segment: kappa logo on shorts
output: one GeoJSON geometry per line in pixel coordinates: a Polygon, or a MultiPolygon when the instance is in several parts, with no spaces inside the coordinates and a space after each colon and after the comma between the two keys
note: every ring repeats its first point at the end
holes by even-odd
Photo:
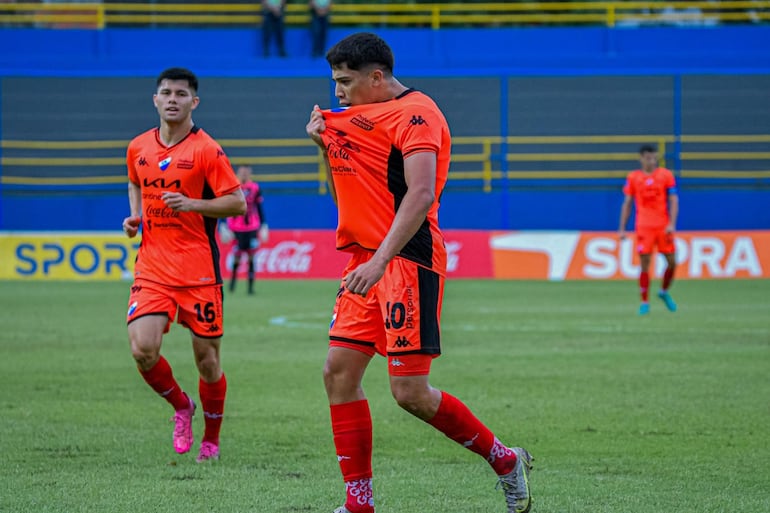
{"type": "Polygon", "coordinates": [[[414,345],[405,337],[399,336],[394,343],[395,347],[401,348],[410,347],[414,345]]]}
{"type": "Polygon", "coordinates": [[[210,333],[215,333],[219,331],[220,331],[220,329],[219,325],[215,323],[215,324],[210,325],[208,329],[206,330],[210,333]]]}
{"type": "Polygon", "coordinates": [[[132,285],[131,290],[132,293],[136,293],[141,291],[142,290],[142,286],[140,285],[132,285]]]}

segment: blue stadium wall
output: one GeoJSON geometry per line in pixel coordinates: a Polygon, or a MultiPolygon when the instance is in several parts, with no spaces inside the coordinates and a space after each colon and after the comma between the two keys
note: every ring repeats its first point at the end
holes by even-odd
{"type": "MultiPolygon", "coordinates": [[[[705,28],[668,27],[624,29],[592,28],[458,29],[372,29],[390,41],[397,56],[396,75],[430,93],[437,89],[455,134],[474,135],[474,126],[492,123],[481,135],[576,135],[582,119],[602,110],[602,97],[586,102],[585,90],[596,90],[609,83],[629,92],[608,100],[607,112],[628,106],[627,127],[618,126],[618,118],[608,116],[601,133],[677,134],[700,128],[701,133],[770,134],[770,26],[725,26],[705,28]],[[500,109],[500,99],[522,89],[527,91],[516,127],[500,109]],[[541,104],[527,113],[525,101],[539,96],[541,104]],[[465,90],[470,101],[455,102],[454,90],[465,90]],[[573,94],[561,98],[559,88],[566,84],[573,94]],[[652,123],[650,112],[665,112],[652,123]]],[[[309,38],[305,30],[290,29],[287,35],[289,59],[262,58],[259,30],[165,29],[44,30],[0,28],[0,48],[14,48],[0,55],[0,139],[84,140],[73,127],[90,123],[98,133],[127,123],[101,102],[103,80],[150,84],[159,70],[170,65],[188,66],[204,78],[203,89],[212,81],[276,80],[275,97],[282,100],[283,137],[302,137],[310,103],[280,96],[280,80],[308,80],[322,104],[333,101],[325,61],[309,59],[309,38]],[[74,112],[63,105],[55,117],[44,105],[55,105],[59,80],[72,84],[82,80],[82,104],[74,112]],[[28,96],[18,96],[16,89],[24,89],[28,96]],[[104,107],[91,112],[88,105],[104,107]]],[[[615,230],[623,180],[498,182],[491,192],[455,184],[442,197],[441,223],[447,228],[615,230]]],[[[0,193],[0,230],[109,230],[118,227],[128,208],[124,187],[15,187],[4,184],[0,193]]],[[[680,230],[770,228],[770,183],[766,179],[680,180],[680,230]]],[[[333,228],[336,213],[328,196],[318,194],[313,187],[297,190],[266,184],[266,208],[273,228],[333,228]]],[[[142,122],[155,123],[148,90],[142,92],[142,102],[131,99],[127,108],[146,114],[142,122]]],[[[237,115],[224,120],[206,119],[205,128],[222,123],[221,130],[208,130],[221,139],[228,124],[253,123],[253,117],[237,115]]],[[[332,43],[353,30],[333,29],[329,39],[332,43]]],[[[770,152],[767,144],[753,146],[753,151],[770,152]]]]}

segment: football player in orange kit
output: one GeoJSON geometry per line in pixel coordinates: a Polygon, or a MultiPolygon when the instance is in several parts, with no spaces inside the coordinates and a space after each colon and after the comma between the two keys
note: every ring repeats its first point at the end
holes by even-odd
{"type": "Polygon", "coordinates": [[[635,203],[635,225],[636,237],[635,246],[640,258],[640,269],[639,284],[641,299],[639,314],[644,316],[650,312],[648,298],[650,279],[650,265],[655,248],[665,257],[667,264],[658,296],[672,313],[678,308],[669,292],[674,276],[676,264],[674,234],[679,207],[678,196],[675,179],[670,170],[658,166],[658,155],[655,146],[645,145],[640,148],[640,158],[641,168],[628,174],[623,190],[625,196],[620,215],[619,237],[622,241],[625,237],[625,231],[630,214],[631,202],[635,203]]]}
{"type": "Polygon", "coordinates": [[[240,183],[220,145],[192,121],[192,113],[199,104],[197,77],[185,68],[169,68],[158,76],[153,101],[160,117],[160,126],[147,131],[132,140],[127,149],[129,216],[123,220],[123,230],[130,237],[135,237],[141,225],[142,239],[135,265],[134,282],[131,288],[127,318],[130,347],[140,373],[149,385],[175,409],[173,442],[176,453],[187,453],[193,444],[192,418],[197,405],[179,386],[168,362],[160,353],[162,338],[174,320],[190,329],[195,360],[199,373],[199,394],[204,414],[205,430],[197,459],[198,463],[219,458],[219,434],[222,421],[227,384],[220,362],[220,344],[223,333],[222,288],[218,247],[215,237],[217,219],[245,213],[246,206],[240,183]]]}
{"type": "Polygon", "coordinates": [[[451,136],[444,115],[429,96],[401,84],[393,75],[394,57],[388,45],[373,33],[356,33],[335,44],[326,55],[341,108],[322,110],[315,105],[305,131],[324,153],[330,190],[339,210],[336,247],[351,254],[338,292],[329,333],[329,346],[323,376],[329,402],[334,443],[346,490],[346,501],[334,513],[373,513],[372,464],[372,420],[361,380],[375,353],[387,357],[392,396],[402,408],[486,460],[500,479],[509,513],[526,513],[531,505],[528,477],[531,456],[524,448],[506,446],[457,397],[429,385],[430,364],[441,353],[439,325],[446,270],[446,251],[438,220],[439,199],[446,182],[450,159],[451,136]]]}

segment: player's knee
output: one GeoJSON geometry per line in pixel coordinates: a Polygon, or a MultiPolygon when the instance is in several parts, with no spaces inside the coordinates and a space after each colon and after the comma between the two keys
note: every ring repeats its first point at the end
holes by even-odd
{"type": "Polygon", "coordinates": [[[141,370],[145,371],[150,370],[158,361],[160,356],[159,349],[148,347],[132,343],[131,348],[132,356],[141,370]]]}
{"type": "Polygon", "coordinates": [[[356,373],[350,371],[343,366],[327,361],[324,366],[323,371],[323,378],[326,392],[328,397],[338,402],[345,402],[353,400],[362,393],[360,379],[356,373]]]}
{"type": "Polygon", "coordinates": [[[430,396],[429,391],[420,386],[415,386],[409,383],[391,384],[391,391],[394,398],[398,405],[403,409],[415,415],[422,417],[424,412],[428,409],[430,396]]]}
{"type": "Polygon", "coordinates": [[[196,362],[200,376],[207,382],[213,382],[217,381],[222,372],[219,359],[213,355],[207,355],[196,360],[196,362]]]}
{"type": "Polygon", "coordinates": [[[347,381],[345,370],[340,366],[328,360],[324,363],[323,372],[323,380],[327,393],[332,393],[342,388],[344,388],[347,381]]]}

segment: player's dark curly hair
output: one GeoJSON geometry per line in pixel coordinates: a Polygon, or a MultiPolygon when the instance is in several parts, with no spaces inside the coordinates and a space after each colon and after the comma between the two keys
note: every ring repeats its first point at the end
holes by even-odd
{"type": "Polygon", "coordinates": [[[649,144],[644,144],[646,145],[642,145],[639,149],[639,154],[641,155],[645,153],[656,153],[658,149],[654,146],[649,144]]]}
{"type": "Polygon", "coordinates": [[[385,41],[375,34],[366,32],[359,32],[346,37],[334,45],[326,54],[326,60],[333,69],[345,63],[350,70],[359,70],[366,66],[373,64],[382,66],[384,71],[392,74],[394,66],[394,57],[391,49],[385,41]]]}
{"type": "Polygon", "coordinates": [[[198,92],[198,80],[195,74],[188,69],[179,67],[172,67],[161,72],[156,81],[156,86],[159,86],[163,80],[185,80],[194,92],[198,92]]]}

